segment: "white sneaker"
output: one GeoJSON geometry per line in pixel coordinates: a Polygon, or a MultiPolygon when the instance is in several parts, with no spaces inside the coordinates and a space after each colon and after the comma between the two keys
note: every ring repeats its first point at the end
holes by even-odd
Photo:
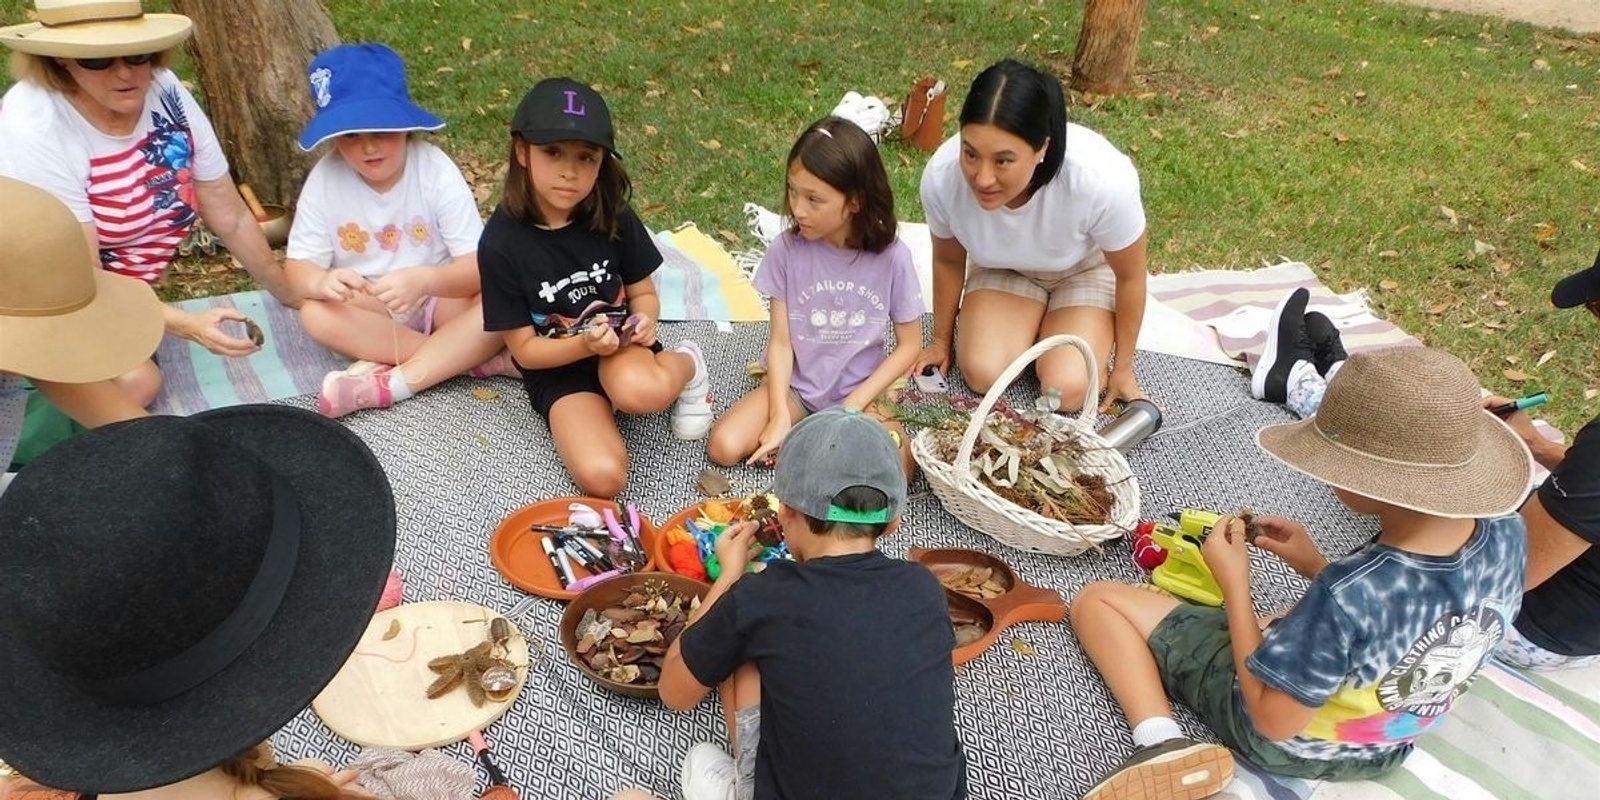
{"type": "Polygon", "coordinates": [[[736,765],[734,759],[719,747],[711,743],[701,742],[693,746],[684,758],[680,774],[680,788],[685,800],[731,800],[736,797],[737,785],[736,765]]]}
{"type": "Polygon", "coordinates": [[[702,351],[695,342],[686,340],[680,343],[675,351],[687,354],[694,360],[695,368],[694,374],[675,402],[671,419],[674,435],[683,440],[699,440],[707,436],[712,425],[714,416],[708,373],[702,351]]]}

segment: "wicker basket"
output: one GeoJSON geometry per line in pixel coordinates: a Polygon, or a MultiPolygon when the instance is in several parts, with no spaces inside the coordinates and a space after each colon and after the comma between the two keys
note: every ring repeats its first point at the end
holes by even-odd
{"type": "Polygon", "coordinates": [[[935,455],[934,430],[920,430],[911,442],[913,456],[946,509],[965,524],[1017,549],[1061,555],[1078,555],[1135,527],[1139,506],[1139,490],[1126,459],[1108,444],[1094,431],[1098,398],[1098,371],[1095,357],[1084,340],[1066,333],[1047,337],[1017,357],[998,378],[973,413],[953,463],[945,463],[935,455]],[[1008,386],[1029,365],[1049,350],[1068,345],[1075,346],[1082,353],[1089,375],[1084,404],[1077,417],[1067,417],[1087,450],[1080,464],[1080,471],[1105,477],[1113,502],[1108,524],[1074,524],[1045,517],[1002,498],[975,476],[970,461],[981,427],[1008,386]]]}

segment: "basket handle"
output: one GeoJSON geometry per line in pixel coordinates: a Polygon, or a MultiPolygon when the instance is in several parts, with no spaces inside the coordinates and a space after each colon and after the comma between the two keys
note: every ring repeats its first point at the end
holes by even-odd
{"type": "Polygon", "coordinates": [[[1078,414],[1080,421],[1098,410],[1099,378],[1097,366],[1093,352],[1084,340],[1072,334],[1054,334],[1041,340],[1022,353],[1007,366],[984,396],[971,417],[952,466],[960,476],[970,476],[970,462],[972,453],[984,422],[1008,387],[1022,371],[1048,351],[1067,345],[1075,346],[1082,354],[1088,374],[1088,379],[1083,404],[1078,414]]]}

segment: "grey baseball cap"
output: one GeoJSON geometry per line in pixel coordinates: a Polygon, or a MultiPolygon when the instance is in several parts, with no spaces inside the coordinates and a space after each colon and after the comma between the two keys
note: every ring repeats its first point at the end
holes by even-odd
{"type": "Polygon", "coordinates": [[[906,481],[901,465],[899,448],[879,421],[857,411],[836,408],[810,415],[799,422],[784,439],[776,466],[773,492],[782,503],[816,519],[849,523],[886,523],[898,516],[906,503],[906,481]],[[853,486],[866,486],[883,492],[888,499],[888,506],[882,510],[852,511],[833,504],[839,493],[853,486]]]}

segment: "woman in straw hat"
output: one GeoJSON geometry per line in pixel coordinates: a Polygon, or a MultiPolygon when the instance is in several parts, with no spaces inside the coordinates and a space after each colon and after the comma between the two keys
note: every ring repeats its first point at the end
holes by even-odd
{"type": "Polygon", "coordinates": [[[1194,799],[1222,790],[1233,774],[1235,754],[1268,772],[1310,779],[1375,778],[1399,766],[1415,741],[1441,720],[1501,643],[1521,603],[1527,554],[1526,528],[1517,512],[1533,474],[1530,454],[1514,432],[1480,405],[1478,381],[1464,363],[1442,350],[1407,347],[1352,354],[1330,382],[1316,416],[1259,430],[1256,443],[1271,456],[1326,485],[1351,512],[1377,516],[1380,532],[1371,542],[1331,562],[1321,553],[1302,524],[1280,517],[1258,517],[1254,546],[1278,556],[1311,581],[1302,600],[1263,632],[1253,611],[1246,523],[1223,516],[1201,549],[1223,593],[1224,608],[1195,607],[1138,586],[1093,583],[1076,594],[1070,607],[1076,634],[1127,717],[1136,749],[1123,765],[1088,792],[1086,800],[1153,796],[1194,799]],[[1173,719],[1168,693],[1190,706],[1224,745],[1186,739],[1173,719]]]}
{"type": "MultiPolygon", "coordinates": [[[[11,71],[17,81],[0,103],[0,174],[25,180],[51,192],[69,206],[105,269],[151,282],[158,279],[197,218],[216,233],[257,282],[284,302],[292,301],[286,281],[260,229],[233,185],[219,142],[206,116],[169,68],[191,31],[190,19],[176,14],[144,14],[139,0],[35,0],[37,21],[0,28],[0,42],[12,50],[11,71]]],[[[168,306],[165,329],[223,356],[243,356],[260,349],[253,342],[224,330],[223,321],[245,319],[236,309],[214,309],[194,315],[168,306]]],[[[117,381],[141,407],[153,401],[161,379],[156,364],[147,361],[117,381]]]]}
{"type": "Polygon", "coordinates": [[[354,777],[317,764],[279,766],[263,742],[299,713],[339,670],[366,629],[390,568],[396,527],[392,492],[376,458],[353,433],[313,412],[275,405],[244,405],[183,417],[153,416],[94,429],[57,446],[21,472],[0,501],[0,529],[5,531],[5,557],[0,565],[0,757],[27,780],[0,778],[0,799],[48,797],[44,785],[81,797],[135,796],[148,800],[366,797],[344,786],[354,777]]]}
{"type": "Polygon", "coordinates": [[[145,415],[145,411],[109,382],[150,356],[161,337],[161,305],[148,285],[98,269],[69,211],[49,193],[19,181],[0,177],[0,343],[0,455],[0,473],[10,463],[22,428],[26,401],[24,377],[29,378],[44,394],[78,422],[90,427],[145,415]]]}

